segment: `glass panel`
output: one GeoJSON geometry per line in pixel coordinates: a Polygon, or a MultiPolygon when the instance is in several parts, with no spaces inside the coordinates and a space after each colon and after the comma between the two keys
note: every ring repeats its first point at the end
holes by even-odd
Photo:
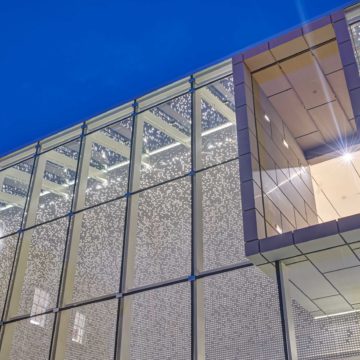
{"type": "Polygon", "coordinates": [[[0,172],[0,237],[3,237],[20,229],[30,182],[34,159],[30,159],[0,172]]]}
{"type": "Polygon", "coordinates": [[[5,327],[4,337],[0,354],[0,358],[3,360],[21,360],[25,359],[30,360],[48,360],[53,326],[54,318],[53,314],[40,316],[43,319],[41,325],[36,324],[32,319],[27,319],[7,324],[5,327]]]}
{"type": "Polygon", "coordinates": [[[234,263],[238,263],[245,258],[244,251],[243,226],[241,204],[239,169],[239,164],[237,160],[229,163],[212,168],[201,173],[202,180],[203,194],[202,210],[203,214],[203,237],[204,259],[204,270],[229,265],[234,263]]]}
{"type": "Polygon", "coordinates": [[[8,288],[8,284],[11,274],[12,265],[14,260],[18,235],[14,235],[12,236],[0,239],[0,257],[1,261],[0,262],[0,314],[2,314],[8,288]]]}
{"type": "Polygon", "coordinates": [[[352,40],[353,50],[354,48],[354,53],[357,63],[358,69],[360,65],[360,23],[359,16],[358,16],[355,22],[350,25],[350,32],[352,40]]]}
{"type": "Polygon", "coordinates": [[[16,272],[15,284],[11,300],[12,310],[9,316],[28,314],[33,315],[44,311],[50,308],[56,307],[60,276],[62,267],[65,244],[67,233],[68,221],[67,217],[62,219],[39,226],[34,229],[26,231],[21,241],[21,247],[20,256],[16,272]],[[19,293],[16,292],[19,288],[19,293]]]}
{"type": "Polygon", "coordinates": [[[132,128],[132,120],[129,118],[115,124],[88,135],[85,142],[91,142],[91,144],[87,144],[86,148],[91,149],[91,155],[90,164],[85,164],[82,166],[89,166],[85,205],[90,206],[96,204],[121,196],[127,192],[128,174],[130,155],[132,128]]]}
{"type": "Polygon", "coordinates": [[[45,153],[40,155],[38,171],[42,171],[41,190],[40,197],[38,194],[34,194],[32,201],[36,201],[39,196],[39,206],[38,206],[36,223],[44,222],[61,216],[69,212],[71,208],[77,165],[78,155],[79,157],[80,139],[75,141],[65,144],[45,153]],[[45,161],[44,170],[41,165],[45,161]]]}
{"type": "Polygon", "coordinates": [[[67,360],[105,360],[114,358],[115,338],[117,318],[118,300],[111,300],[78,307],[61,312],[60,319],[60,328],[64,333],[66,337],[65,346],[58,346],[57,351],[56,358],[67,360]]]}
{"type": "Polygon", "coordinates": [[[131,296],[132,304],[132,313],[130,326],[130,359],[135,360],[161,360],[165,359],[178,360],[189,360],[191,357],[191,312],[190,289],[189,283],[184,283],[141,293],[131,296]]]}
{"type": "Polygon", "coordinates": [[[235,114],[234,89],[233,79],[231,76],[213,83],[196,91],[200,92],[201,100],[202,128],[202,157],[203,167],[217,164],[229,159],[237,157],[238,152],[237,147],[236,121],[235,114]]]}
{"type": "Polygon", "coordinates": [[[283,347],[282,330],[279,309],[279,304],[276,284],[255,266],[205,278],[204,282],[205,302],[205,332],[206,360],[216,360],[220,359],[233,360],[264,360],[274,359],[285,360],[283,347]]]}
{"type": "Polygon", "coordinates": [[[186,177],[142,192],[138,195],[138,208],[136,240],[135,276],[134,283],[135,287],[171,279],[190,274],[191,270],[191,186],[190,177],[186,177]]]}
{"type": "Polygon", "coordinates": [[[191,170],[191,98],[190,94],[186,94],[145,112],[140,114],[139,118],[144,119],[143,140],[142,149],[140,187],[147,187],[179,176],[191,170]]]}
{"type": "MultiPolygon", "coordinates": [[[[119,288],[121,267],[123,238],[126,200],[122,199],[93,208],[80,213],[75,216],[75,222],[81,222],[81,227],[80,234],[73,234],[71,251],[76,251],[76,259],[74,281],[68,282],[73,285],[73,290],[72,301],[75,302],[94,298],[109,294],[118,292],[119,288]],[[79,240],[76,236],[80,236],[79,240]]],[[[68,283],[66,291],[71,291],[68,283]]]]}

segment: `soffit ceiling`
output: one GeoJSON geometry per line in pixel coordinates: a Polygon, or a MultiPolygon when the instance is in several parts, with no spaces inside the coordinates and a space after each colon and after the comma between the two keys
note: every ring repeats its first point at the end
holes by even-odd
{"type": "Polygon", "coordinates": [[[356,128],[354,117],[348,92],[334,32],[331,24],[305,36],[301,36],[289,42],[246,60],[247,65],[253,73],[253,77],[257,81],[272,104],[286,124],[302,149],[306,151],[352,134],[356,128]],[[309,48],[315,44],[316,48],[309,48]]]}

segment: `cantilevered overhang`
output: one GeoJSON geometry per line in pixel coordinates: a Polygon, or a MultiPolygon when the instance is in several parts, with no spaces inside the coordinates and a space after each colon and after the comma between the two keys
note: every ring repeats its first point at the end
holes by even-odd
{"type": "Polygon", "coordinates": [[[301,229],[260,240],[251,243],[251,247],[247,246],[247,257],[265,271],[272,276],[274,262],[279,260],[284,262],[287,266],[292,290],[292,297],[315,317],[334,315],[360,310],[360,214],[355,215],[301,229]]]}

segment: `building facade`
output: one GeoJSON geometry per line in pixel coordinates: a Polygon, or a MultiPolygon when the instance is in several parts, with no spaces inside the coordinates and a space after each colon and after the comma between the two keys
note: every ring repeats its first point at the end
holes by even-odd
{"type": "Polygon", "coordinates": [[[328,15],[238,54],[227,60],[7,156],[0,160],[0,358],[16,360],[64,359],[179,360],[360,359],[360,138],[357,130],[360,126],[360,9],[355,6],[328,15]]]}

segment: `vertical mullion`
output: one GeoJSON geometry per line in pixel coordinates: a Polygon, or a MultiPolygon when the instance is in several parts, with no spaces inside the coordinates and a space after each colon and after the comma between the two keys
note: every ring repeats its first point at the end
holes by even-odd
{"type": "Polygon", "coordinates": [[[202,169],[202,139],[201,135],[202,129],[201,98],[201,91],[195,89],[195,80],[192,76],[190,80],[191,85],[192,121],[191,146],[192,162],[192,231],[192,276],[195,277],[191,284],[191,308],[192,320],[191,319],[192,328],[191,355],[193,360],[205,360],[205,325],[204,302],[204,288],[202,279],[196,279],[196,276],[203,271],[203,231],[202,196],[202,179],[203,173],[198,171],[202,169]]]}
{"type": "MultiPolygon", "coordinates": [[[[57,306],[61,307],[64,302],[71,302],[72,298],[74,279],[76,268],[77,252],[79,245],[82,215],[73,218],[73,211],[83,208],[85,201],[85,192],[87,184],[91,155],[91,148],[92,144],[86,136],[87,126],[83,123],[80,143],[79,154],[76,169],[75,180],[69,218],[68,228],[59,287],[57,306]]],[[[70,319],[70,312],[66,311],[61,313],[57,313],[54,322],[49,359],[59,359],[63,358],[65,348],[66,344],[67,330],[70,319]]]]}
{"type": "Polygon", "coordinates": [[[279,300],[280,312],[283,334],[285,360],[298,360],[297,349],[294,324],[292,307],[290,291],[289,284],[288,274],[286,266],[282,261],[275,261],[276,270],[276,274],[279,300]]]}
{"type": "MultiPolygon", "coordinates": [[[[122,264],[119,291],[120,295],[133,286],[135,266],[136,238],[138,208],[139,194],[132,193],[140,188],[140,178],[142,153],[144,122],[143,116],[137,113],[137,104],[134,100],[133,109],[134,107],[130,162],[128,181],[128,187],[124,236],[123,241],[122,264]]],[[[117,331],[116,335],[115,354],[116,359],[128,360],[130,357],[130,332],[132,299],[131,295],[126,297],[121,297],[119,301],[117,331]]]]}
{"type": "MultiPolygon", "coordinates": [[[[20,224],[20,229],[22,229],[24,224],[27,212],[27,209],[29,205],[29,201],[31,194],[34,175],[36,171],[37,156],[40,151],[40,146],[39,141],[35,147],[35,153],[32,159],[33,160],[32,164],[33,164],[28,185],[22,217],[20,224]]],[[[8,303],[12,286],[13,273],[16,265],[17,255],[20,244],[20,240],[21,236],[19,231],[17,238],[15,250],[11,267],[6,295],[4,305],[1,316],[1,321],[5,320],[6,309],[8,305],[6,304],[8,303]]],[[[2,333],[0,330],[0,347],[1,349],[2,337],[2,333]]],[[[2,180],[3,181],[4,177],[2,180]]]]}
{"type": "MultiPolygon", "coordinates": [[[[30,250],[31,237],[34,229],[29,230],[24,233],[22,229],[35,224],[37,211],[41,192],[43,175],[45,170],[46,163],[46,159],[40,155],[41,147],[38,142],[33,171],[31,177],[31,181],[28,204],[23,217],[22,226],[18,239],[17,252],[12,271],[12,276],[7,296],[7,303],[5,307],[3,315],[4,319],[16,315],[20,300],[20,296],[25,275],[28,255],[30,250]]],[[[14,327],[10,327],[12,328],[2,334],[0,358],[8,358],[12,343],[12,339],[14,331],[14,327]]]]}

